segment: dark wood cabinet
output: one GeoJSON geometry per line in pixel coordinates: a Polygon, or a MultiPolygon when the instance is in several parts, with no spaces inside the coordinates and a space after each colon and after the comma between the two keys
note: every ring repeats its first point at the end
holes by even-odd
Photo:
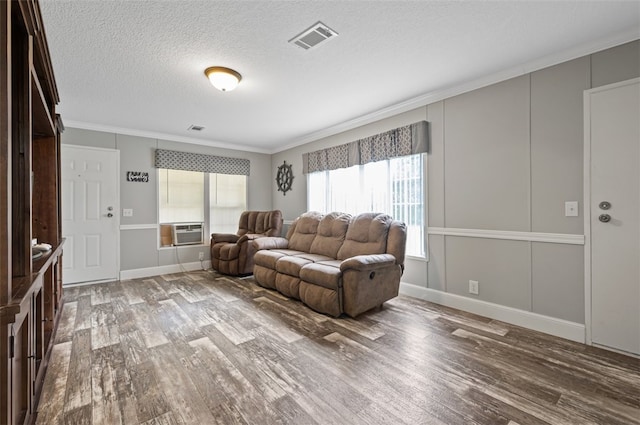
{"type": "Polygon", "coordinates": [[[0,424],[17,424],[32,423],[35,419],[35,411],[62,306],[62,250],[60,200],[60,134],[63,129],[60,117],[56,115],[55,107],[59,100],[38,1],[34,0],[0,0],[0,273],[0,424]],[[53,248],[37,259],[32,256],[32,239],[50,244],[53,248]]]}

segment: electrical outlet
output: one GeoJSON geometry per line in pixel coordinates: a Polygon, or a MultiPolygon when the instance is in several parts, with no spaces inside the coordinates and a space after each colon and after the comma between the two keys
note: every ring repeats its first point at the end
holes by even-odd
{"type": "Polygon", "coordinates": [[[469,280],[469,293],[477,295],[479,294],[479,281],[469,280]]]}
{"type": "Polygon", "coordinates": [[[202,261],[204,260],[204,252],[200,251],[202,252],[199,252],[199,260],[202,261]]]}

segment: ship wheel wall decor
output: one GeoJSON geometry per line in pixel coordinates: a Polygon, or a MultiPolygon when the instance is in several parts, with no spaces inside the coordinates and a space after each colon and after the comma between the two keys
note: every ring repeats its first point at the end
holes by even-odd
{"type": "Polygon", "coordinates": [[[292,164],[287,164],[285,160],[282,165],[278,167],[277,173],[276,180],[278,187],[278,191],[282,191],[285,196],[287,191],[291,190],[292,182],[294,177],[292,170],[292,164]]]}

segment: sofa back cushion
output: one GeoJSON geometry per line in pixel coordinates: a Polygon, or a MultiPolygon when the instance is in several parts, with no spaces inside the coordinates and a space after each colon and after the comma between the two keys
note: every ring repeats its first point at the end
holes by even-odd
{"type": "Polygon", "coordinates": [[[387,238],[390,225],[393,220],[390,216],[382,213],[363,213],[353,218],[348,228],[344,242],[338,251],[337,258],[343,260],[358,255],[377,254],[386,253],[387,238]]]}
{"type": "Polygon", "coordinates": [[[319,223],[317,230],[317,234],[310,247],[310,253],[314,254],[318,254],[333,258],[337,258],[337,254],[344,241],[350,221],[352,217],[348,214],[336,212],[332,212],[324,216],[319,223]]]}
{"type": "Polygon", "coordinates": [[[313,211],[307,212],[298,217],[291,225],[287,233],[287,239],[289,240],[288,247],[289,249],[298,251],[309,252],[317,233],[318,226],[322,217],[321,213],[313,211]]]}
{"type": "Polygon", "coordinates": [[[406,246],[407,232],[405,223],[394,220],[390,226],[387,241],[387,248],[386,253],[394,255],[397,264],[404,266],[406,246]]]}
{"type": "Polygon", "coordinates": [[[241,214],[239,222],[239,228],[237,234],[241,236],[247,234],[259,234],[267,236],[280,236],[283,222],[282,214],[280,210],[275,210],[271,211],[245,211],[241,214]]]}

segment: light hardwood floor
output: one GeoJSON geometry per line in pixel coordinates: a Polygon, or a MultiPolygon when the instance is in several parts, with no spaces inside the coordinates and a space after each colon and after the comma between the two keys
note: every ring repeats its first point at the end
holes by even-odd
{"type": "Polygon", "coordinates": [[[635,359],[403,296],[355,319],[327,317],[255,284],[251,278],[231,279],[208,270],[66,289],[64,308],[38,410],[37,424],[409,424],[608,424],[640,424],[640,361],[635,359]]]}

